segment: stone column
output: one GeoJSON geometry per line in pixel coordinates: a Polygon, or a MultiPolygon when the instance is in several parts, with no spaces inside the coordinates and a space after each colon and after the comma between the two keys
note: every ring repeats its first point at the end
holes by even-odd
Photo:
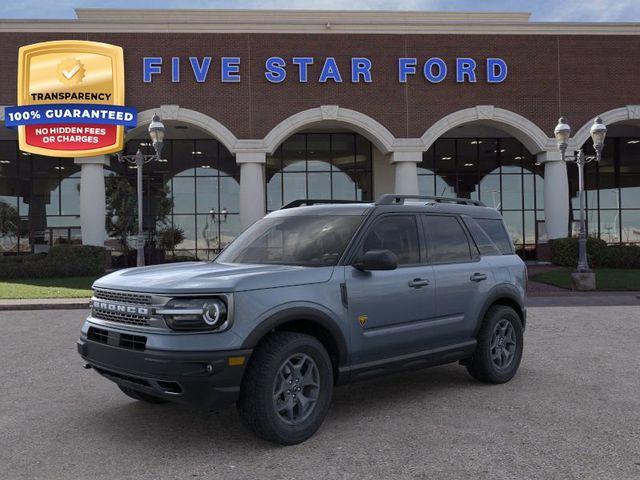
{"type": "Polygon", "coordinates": [[[401,194],[417,195],[419,193],[417,169],[417,164],[422,161],[422,151],[399,151],[391,153],[391,162],[395,168],[395,186],[394,193],[401,194]]]}
{"type": "Polygon", "coordinates": [[[104,246],[105,238],[105,228],[106,206],[104,173],[103,166],[109,166],[109,158],[105,155],[101,156],[82,158],[76,158],[75,163],[81,166],[80,195],[80,213],[82,241],[83,245],[87,245],[104,246]]]}
{"type": "Polygon", "coordinates": [[[544,164],[544,192],[545,214],[545,222],[548,239],[564,238],[568,236],[569,208],[569,189],[566,162],[562,161],[560,152],[550,151],[537,154],[537,162],[544,164]]]}
{"type": "Polygon", "coordinates": [[[265,190],[264,167],[266,160],[266,154],[263,152],[236,152],[236,161],[240,166],[240,220],[242,229],[246,228],[264,216],[266,211],[265,204],[265,190]]]}

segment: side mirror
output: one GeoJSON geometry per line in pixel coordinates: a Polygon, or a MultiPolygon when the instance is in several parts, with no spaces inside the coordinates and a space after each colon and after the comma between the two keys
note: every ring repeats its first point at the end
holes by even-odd
{"type": "Polygon", "coordinates": [[[371,250],[364,253],[353,265],[354,268],[363,271],[388,270],[393,270],[397,268],[398,264],[398,258],[392,251],[384,249],[379,250],[371,250]]]}

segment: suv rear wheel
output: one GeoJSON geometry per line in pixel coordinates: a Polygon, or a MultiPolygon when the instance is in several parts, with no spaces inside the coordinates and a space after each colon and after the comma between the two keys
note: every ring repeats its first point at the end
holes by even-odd
{"type": "Polygon", "coordinates": [[[466,367],[471,376],[482,382],[498,384],[508,382],[516,373],[521,361],[523,350],[523,336],[521,320],[517,313],[512,308],[502,305],[495,305],[488,310],[477,338],[477,346],[474,355],[469,361],[466,367]]]}
{"type": "Polygon", "coordinates": [[[292,332],[276,332],[265,339],[255,350],[243,379],[238,406],[239,413],[245,424],[258,436],[268,441],[285,445],[301,443],[313,435],[323,422],[330,404],[333,386],[333,374],[331,361],[323,345],[315,338],[304,334],[292,332]]]}

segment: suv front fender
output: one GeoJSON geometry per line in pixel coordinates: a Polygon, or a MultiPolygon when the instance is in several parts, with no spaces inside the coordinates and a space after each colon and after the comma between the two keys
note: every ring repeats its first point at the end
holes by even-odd
{"type": "Polygon", "coordinates": [[[313,323],[326,331],[331,335],[332,339],[335,344],[338,356],[338,366],[342,366],[346,364],[348,357],[348,349],[345,335],[336,320],[328,313],[314,306],[303,306],[297,305],[284,308],[276,312],[268,314],[265,318],[259,321],[256,327],[245,339],[241,348],[254,348],[266,334],[280,326],[290,322],[299,321],[305,321],[313,323]]]}

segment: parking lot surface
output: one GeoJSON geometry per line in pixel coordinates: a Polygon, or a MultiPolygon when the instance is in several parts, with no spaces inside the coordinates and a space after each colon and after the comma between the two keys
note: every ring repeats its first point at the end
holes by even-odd
{"type": "Polygon", "coordinates": [[[90,370],[84,370],[74,347],[84,311],[42,311],[0,312],[0,478],[13,479],[324,479],[444,479],[481,478],[548,479],[555,478],[640,479],[640,306],[530,307],[523,363],[516,379],[502,386],[486,386],[473,381],[458,364],[384,377],[335,389],[331,413],[318,433],[302,445],[281,448],[258,440],[242,427],[234,406],[210,414],[172,405],[148,405],[128,399],[111,383],[90,370]]]}

